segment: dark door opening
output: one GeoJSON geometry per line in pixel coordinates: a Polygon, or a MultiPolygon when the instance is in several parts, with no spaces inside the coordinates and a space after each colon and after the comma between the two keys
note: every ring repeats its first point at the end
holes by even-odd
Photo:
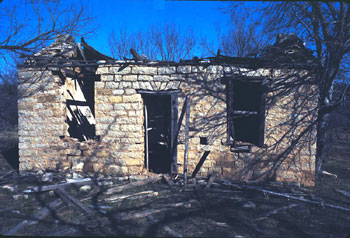
{"type": "Polygon", "coordinates": [[[176,144],[173,137],[174,135],[174,118],[177,118],[177,106],[176,109],[176,113],[174,113],[174,95],[164,94],[148,94],[146,93],[142,95],[144,103],[145,121],[144,123],[146,132],[145,135],[145,164],[147,168],[147,161],[149,170],[150,171],[156,173],[169,173],[172,169],[172,164],[176,163],[176,155],[173,149],[176,144]]]}

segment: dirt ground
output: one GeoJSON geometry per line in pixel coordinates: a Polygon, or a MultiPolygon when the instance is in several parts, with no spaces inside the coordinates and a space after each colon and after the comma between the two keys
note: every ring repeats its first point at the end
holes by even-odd
{"type": "Polygon", "coordinates": [[[15,132],[3,132],[0,137],[0,235],[61,236],[157,236],[168,237],[172,236],[197,237],[234,237],[238,238],[261,237],[350,237],[350,198],[346,194],[350,189],[350,132],[337,131],[330,141],[324,169],[330,173],[336,174],[337,178],[330,175],[320,177],[314,188],[302,188],[273,183],[253,187],[280,193],[302,199],[306,199],[315,203],[313,204],[271,194],[253,189],[243,184],[236,184],[218,180],[208,189],[204,189],[207,182],[206,178],[198,179],[196,185],[190,184],[185,188],[180,185],[170,186],[162,180],[142,186],[107,195],[106,191],[111,187],[132,182],[133,178],[122,180],[114,178],[105,179],[103,184],[95,182],[83,188],[73,185],[64,189],[91,210],[87,212],[69,203],[61,202],[57,193],[51,192],[22,193],[30,186],[56,184],[65,180],[61,175],[54,173],[53,182],[42,182],[41,175],[20,176],[16,173],[6,174],[16,167],[16,157],[18,153],[16,146],[18,139],[15,132]],[[325,204],[330,204],[349,209],[345,211],[329,207],[325,204]],[[344,195],[338,191],[346,191],[344,195]]]}

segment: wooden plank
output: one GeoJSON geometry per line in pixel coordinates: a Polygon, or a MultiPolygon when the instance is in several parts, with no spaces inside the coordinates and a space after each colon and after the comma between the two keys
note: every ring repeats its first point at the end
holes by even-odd
{"type": "MultiPolygon", "coordinates": [[[[179,132],[180,131],[182,122],[185,114],[186,106],[186,104],[188,99],[186,96],[182,109],[179,120],[178,120],[177,124],[177,128],[173,139],[173,143],[174,145],[177,144],[177,140],[179,132]]],[[[171,153],[171,157],[172,159],[174,155],[175,155],[177,147],[175,145],[172,149],[171,153]]]]}
{"type": "Polygon", "coordinates": [[[233,83],[231,79],[228,79],[226,83],[226,95],[227,119],[227,144],[231,144],[234,142],[235,136],[233,121],[233,83]]]}
{"type": "Polygon", "coordinates": [[[12,228],[8,231],[3,234],[7,236],[14,235],[24,227],[24,226],[29,225],[37,224],[39,219],[40,220],[43,219],[49,215],[52,210],[56,210],[62,205],[62,201],[59,199],[57,199],[52,202],[51,202],[45,207],[41,209],[34,214],[32,219],[26,220],[23,221],[18,224],[12,228]]]}
{"type": "MultiPolygon", "coordinates": [[[[166,231],[170,236],[171,234],[171,237],[184,237],[181,234],[173,230],[168,226],[166,225],[162,225],[161,228],[166,231]]],[[[151,220],[151,221],[155,223],[159,223],[161,221],[157,219],[155,219],[151,214],[146,217],[151,220]]]]}
{"type": "Polygon", "coordinates": [[[312,204],[319,205],[323,207],[327,207],[336,209],[344,211],[350,212],[350,208],[347,208],[331,204],[325,203],[319,201],[315,201],[307,199],[300,197],[298,197],[291,195],[283,193],[280,193],[264,189],[250,185],[242,185],[243,189],[244,188],[250,189],[273,195],[287,198],[312,204]]]}
{"type": "Polygon", "coordinates": [[[141,211],[138,211],[130,213],[118,213],[116,219],[121,220],[126,220],[142,218],[146,217],[150,215],[159,213],[164,212],[174,211],[174,209],[176,209],[180,207],[190,208],[193,206],[192,205],[200,203],[196,200],[192,199],[186,202],[181,202],[173,204],[170,204],[165,207],[158,208],[141,211]]]}
{"type": "Polygon", "coordinates": [[[89,215],[91,215],[95,213],[94,211],[89,208],[84,204],[82,203],[77,199],[71,195],[67,193],[63,187],[59,187],[55,192],[62,200],[64,202],[68,205],[68,204],[72,204],[73,205],[85,213],[89,215]]]}
{"type": "Polygon", "coordinates": [[[185,131],[185,142],[184,159],[184,184],[186,187],[187,183],[187,170],[188,156],[189,138],[189,128],[190,110],[190,96],[187,95],[186,98],[186,114],[185,131]]]}
{"type": "Polygon", "coordinates": [[[145,90],[140,89],[136,90],[138,92],[136,93],[142,94],[157,95],[171,95],[176,94],[180,92],[180,90],[173,90],[159,91],[155,91],[145,90]]]}
{"type": "Polygon", "coordinates": [[[163,174],[163,178],[169,186],[170,187],[172,188],[174,186],[174,182],[173,182],[168,174],[163,174]]]}
{"type": "Polygon", "coordinates": [[[85,42],[84,37],[81,37],[81,44],[84,48],[85,57],[89,60],[91,59],[94,60],[116,60],[99,52],[85,42]]]}
{"type": "Polygon", "coordinates": [[[210,187],[213,183],[215,179],[218,175],[218,172],[213,172],[210,176],[208,181],[204,189],[206,190],[210,188],[210,187]]]}
{"type": "Polygon", "coordinates": [[[147,197],[158,196],[159,193],[158,192],[150,191],[141,191],[143,192],[133,193],[135,194],[117,195],[113,195],[100,200],[98,201],[113,202],[117,202],[121,200],[128,199],[138,199],[147,197]]]}
{"type": "Polygon", "coordinates": [[[173,93],[172,95],[171,93],[171,116],[170,135],[170,148],[171,156],[170,154],[171,164],[171,174],[177,174],[178,170],[177,165],[177,139],[175,140],[176,133],[178,125],[177,126],[178,112],[178,95],[177,93],[173,93]]]}
{"type": "Polygon", "coordinates": [[[196,167],[192,174],[192,178],[195,178],[196,175],[199,171],[201,167],[205,161],[210,152],[211,151],[205,151],[200,160],[196,166],[196,167]]]}
{"type": "Polygon", "coordinates": [[[137,61],[148,62],[151,60],[147,59],[147,57],[141,55],[141,56],[133,49],[131,47],[130,52],[132,55],[134,60],[137,61]]]}
{"type": "Polygon", "coordinates": [[[60,184],[47,185],[41,186],[36,186],[32,187],[22,192],[27,193],[38,192],[42,192],[46,191],[55,190],[61,187],[69,186],[74,184],[79,186],[84,185],[92,184],[94,181],[90,179],[84,179],[84,180],[64,183],[60,184]]]}
{"type": "Polygon", "coordinates": [[[66,99],[66,102],[67,106],[73,105],[76,106],[89,106],[89,103],[86,101],[82,101],[76,100],[66,99]]]}
{"type": "Polygon", "coordinates": [[[5,174],[1,176],[0,175],[0,180],[1,180],[11,175],[17,171],[14,170],[12,170],[10,171],[5,174]]]}
{"type": "Polygon", "coordinates": [[[347,197],[348,198],[350,198],[350,192],[338,189],[335,189],[337,192],[347,197]]]}
{"type": "Polygon", "coordinates": [[[285,206],[283,206],[268,212],[261,217],[256,219],[256,220],[260,220],[266,217],[268,217],[272,215],[274,215],[282,211],[285,211],[297,206],[299,205],[295,203],[285,206]]]}
{"type": "Polygon", "coordinates": [[[258,114],[258,123],[259,123],[258,127],[258,131],[257,146],[261,146],[260,147],[264,145],[264,141],[265,123],[265,119],[266,101],[266,93],[265,86],[267,82],[267,80],[262,80],[260,86],[259,84],[260,98],[260,102],[258,114]]]}
{"type": "Polygon", "coordinates": [[[256,115],[259,113],[256,111],[249,111],[237,110],[233,110],[233,115],[256,115]]]}
{"type": "Polygon", "coordinates": [[[147,107],[148,106],[144,105],[145,122],[145,150],[146,168],[148,172],[149,170],[149,155],[148,138],[149,140],[148,135],[148,114],[147,107]]]}
{"type": "Polygon", "coordinates": [[[129,183],[124,185],[113,187],[106,190],[105,194],[111,194],[123,191],[124,190],[136,187],[145,185],[149,183],[153,183],[158,181],[162,179],[162,176],[160,175],[155,175],[157,176],[150,177],[146,179],[129,183]]]}
{"type": "Polygon", "coordinates": [[[73,234],[74,234],[78,231],[74,228],[70,227],[71,228],[65,228],[67,229],[57,231],[49,234],[43,235],[46,236],[73,236],[73,234]]]}

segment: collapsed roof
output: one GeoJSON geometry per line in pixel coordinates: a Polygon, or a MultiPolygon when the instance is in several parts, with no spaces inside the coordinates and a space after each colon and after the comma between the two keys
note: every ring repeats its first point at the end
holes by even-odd
{"type": "MultiPolygon", "coordinates": [[[[138,64],[155,64],[160,65],[197,64],[206,65],[210,64],[233,65],[249,68],[284,68],[309,69],[314,69],[316,65],[315,58],[310,50],[306,48],[302,40],[293,34],[289,35],[279,34],[274,45],[265,47],[255,58],[243,57],[233,57],[221,55],[219,50],[216,56],[212,57],[201,58],[195,57],[189,60],[180,60],[180,62],[166,61],[156,61],[144,60],[137,58],[121,60],[116,63],[138,64]]],[[[59,67],[82,66],[89,66],[103,64],[114,64],[116,60],[99,52],[85,42],[84,38],[81,38],[81,43],[75,43],[74,37],[67,35],[58,35],[53,43],[28,59],[24,64],[36,67],[59,67]]]]}

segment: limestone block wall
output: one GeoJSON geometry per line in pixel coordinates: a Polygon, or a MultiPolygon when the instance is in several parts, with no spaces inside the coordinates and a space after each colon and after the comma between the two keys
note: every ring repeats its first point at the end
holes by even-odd
{"type": "Polygon", "coordinates": [[[315,179],[316,133],[317,107],[318,94],[317,86],[313,84],[300,84],[300,80],[305,80],[306,71],[280,70],[271,71],[271,80],[268,85],[269,89],[266,100],[267,102],[266,109],[265,132],[264,148],[255,147],[250,155],[241,156],[245,163],[250,165],[246,168],[254,167],[254,170],[242,170],[249,174],[250,171],[252,177],[257,177],[268,174],[278,181],[289,182],[294,182],[310,186],[314,186],[315,179]]]}
{"type": "Polygon", "coordinates": [[[19,135],[19,167],[20,171],[35,170],[52,169],[56,170],[56,164],[61,162],[61,158],[59,153],[59,145],[61,141],[60,136],[64,135],[65,121],[65,100],[63,94],[63,89],[60,78],[52,74],[52,72],[47,70],[35,68],[22,68],[18,70],[19,81],[18,84],[19,95],[18,106],[19,119],[18,123],[19,135]]]}
{"type": "MultiPolygon", "coordinates": [[[[225,86],[219,82],[223,75],[223,67],[214,65],[206,68],[202,66],[180,65],[176,64],[167,66],[147,65],[130,65],[126,67],[122,63],[118,64],[101,66],[96,71],[101,77],[101,81],[96,83],[95,97],[96,107],[96,134],[101,136],[102,141],[112,145],[114,149],[115,162],[122,160],[132,172],[140,172],[144,166],[144,124],[143,103],[141,95],[136,90],[145,90],[157,92],[171,90],[178,90],[178,103],[179,117],[183,106],[185,96],[191,93],[190,142],[188,158],[188,171],[192,172],[205,150],[212,150],[199,173],[206,174],[216,168],[215,161],[221,158],[227,158],[226,154],[229,148],[221,143],[226,134],[226,117],[225,86]],[[210,139],[210,145],[200,145],[200,136],[210,139]]],[[[177,163],[179,172],[183,171],[184,145],[184,121],[179,136],[177,163]]],[[[232,71],[229,66],[226,70],[232,71]]]]}
{"type": "MultiPolygon", "coordinates": [[[[105,174],[112,175],[130,175],[144,172],[145,160],[143,99],[138,90],[159,91],[177,90],[178,98],[178,116],[180,116],[186,95],[191,95],[190,138],[189,142],[188,171],[190,175],[205,151],[211,151],[198,174],[205,175],[217,170],[222,176],[242,180],[249,180],[263,178],[271,178],[281,181],[296,182],[307,185],[313,185],[316,137],[314,123],[316,114],[314,109],[317,105],[316,87],[312,85],[298,84],[284,88],[279,86],[281,82],[293,81],[302,76],[289,70],[281,71],[269,69],[252,70],[232,65],[195,65],[150,63],[145,64],[118,62],[111,64],[100,64],[95,73],[101,77],[95,84],[95,108],[96,134],[100,140],[80,141],[67,137],[67,126],[65,122],[67,114],[64,95],[64,85],[60,84],[60,79],[48,70],[42,72],[45,76],[45,80],[37,80],[38,69],[23,68],[19,73],[21,83],[19,88],[40,88],[36,94],[31,94],[19,101],[20,171],[44,169],[55,169],[80,172],[95,175],[105,174]],[[268,77],[268,85],[265,130],[265,143],[263,147],[252,146],[250,152],[242,153],[230,152],[230,146],[225,144],[227,137],[227,116],[225,86],[220,80],[227,74],[233,75],[260,76],[268,77]],[[27,85],[27,80],[36,80],[33,86],[27,85]],[[201,138],[206,138],[207,145],[200,144],[201,138]],[[304,132],[304,128],[311,128],[304,132]]],[[[184,120],[178,138],[177,156],[178,170],[182,174],[184,153],[184,120]]]]}

